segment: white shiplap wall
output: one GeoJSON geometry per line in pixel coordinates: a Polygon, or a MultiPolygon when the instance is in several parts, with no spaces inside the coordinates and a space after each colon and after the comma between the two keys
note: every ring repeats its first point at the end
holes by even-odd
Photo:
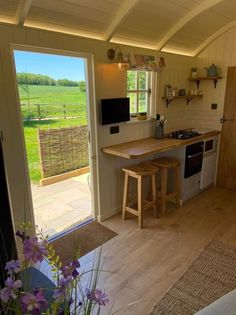
{"type": "Polygon", "coordinates": [[[187,94],[189,90],[189,83],[188,78],[190,74],[190,70],[193,65],[194,60],[192,58],[184,57],[178,63],[178,56],[173,54],[168,54],[166,58],[167,59],[166,66],[163,70],[160,76],[159,89],[157,104],[157,112],[159,112],[167,117],[167,123],[165,127],[165,131],[168,132],[174,130],[186,128],[193,127],[191,121],[190,107],[186,105],[185,99],[176,99],[170,103],[167,108],[166,103],[161,97],[165,95],[164,90],[166,84],[168,84],[175,88],[181,89],[185,89],[187,94]]]}
{"type": "MultiPolygon", "coordinates": [[[[171,84],[171,85],[188,89],[188,82],[187,80],[193,60],[192,58],[179,56],[170,54],[163,54],[166,62],[166,66],[158,75],[157,112],[166,115],[168,122],[166,126],[166,131],[172,130],[177,128],[190,127],[192,126],[189,120],[189,109],[184,102],[178,101],[172,103],[167,110],[165,102],[161,97],[164,95],[164,88],[165,84],[171,84]]],[[[101,214],[100,218],[104,219],[116,213],[121,209],[123,189],[123,175],[121,171],[121,167],[141,162],[141,160],[129,160],[117,157],[110,156],[99,152],[99,162],[101,195],[103,196],[100,201],[101,209],[101,214]]],[[[147,122],[128,123],[120,124],[120,134],[109,135],[109,126],[98,126],[99,140],[99,150],[104,146],[125,142],[147,137],[154,135],[154,125],[151,121],[147,122]]],[[[98,98],[114,96],[114,92],[106,88],[110,84],[109,82],[102,88],[103,92],[98,98]]],[[[125,96],[125,83],[123,87],[125,96]]],[[[111,81],[109,77],[107,81],[111,81]]]]}
{"type": "MultiPolygon", "coordinates": [[[[14,84],[14,75],[12,61],[10,53],[10,45],[15,44],[75,52],[86,53],[94,55],[95,89],[95,109],[97,113],[97,121],[99,116],[99,103],[101,98],[126,96],[125,70],[121,70],[115,65],[108,65],[106,57],[107,49],[115,46],[103,42],[51,32],[0,24],[0,91],[1,95],[0,112],[0,128],[4,133],[4,150],[11,202],[15,221],[20,222],[30,219],[30,194],[27,190],[28,180],[26,174],[21,123],[16,102],[17,96],[17,90],[14,84]]],[[[148,122],[133,124],[120,124],[120,134],[110,136],[108,127],[97,125],[95,133],[98,149],[97,155],[98,175],[98,214],[99,218],[105,218],[119,210],[121,203],[123,182],[122,178],[121,167],[134,162],[105,155],[100,151],[103,146],[146,137],[153,135],[153,124],[148,122]]],[[[180,101],[171,104],[169,109],[166,109],[164,101],[159,98],[163,95],[163,87],[166,83],[181,87],[187,87],[187,79],[192,62],[192,58],[166,54],[162,54],[166,60],[166,68],[158,75],[160,92],[157,102],[157,111],[166,114],[169,121],[167,126],[169,130],[178,127],[189,126],[189,109],[180,101]]],[[[139,48],[124,46],[122,51],[159,55],[155,52],[139,48]]]]}
{"type": "Polygon", "coordinates": [[[194,124],[198,127],[203,128],[208,128],[220,130],[221,128],[220,119],[223,115],[224,103],[225,91],[227,72],[227,68],[230,66],[236,66],[236,26],[222,35],[213,42],[203,51],[199,55],[196,59],[196,64],[199,70],[201,75],[206,75],[204,68],[212,64],[213,63],[218,66],[221,70],[221,74],[224,78],[218,82],[216,89],[213,87],[213,83],[208,81],[201,82],[200,87],[203,91],[204,95],[202,99],[197,102],[196,106],[191,106],[192,110],[192,116],[194,120],[194,124]],[[211,103],[217,103],[218,105],[217,110],[211,110],[211,103]]]}

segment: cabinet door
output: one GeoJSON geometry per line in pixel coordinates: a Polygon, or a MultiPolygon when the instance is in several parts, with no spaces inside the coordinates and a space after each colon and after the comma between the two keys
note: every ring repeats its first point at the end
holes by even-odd
{"type": "Polygon", "coordinates": [[[217,156],[216,152],[212,152],[214,153],[210,153],[204,156],[202,166],[201,178],[200,187],[202,189],[204,189],[213,184],[214,184],[215,180],[216,166],[216,162],[217,156]]]}

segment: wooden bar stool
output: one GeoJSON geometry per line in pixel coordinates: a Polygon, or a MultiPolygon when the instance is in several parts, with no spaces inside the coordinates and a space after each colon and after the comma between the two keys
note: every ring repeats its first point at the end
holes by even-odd
{"type": "Polygon", "coordinates": [[[154,160],[152,160],[152,164],[156,166],[160,169],[161,173],[161,192],[160,196],[161,206],[161,214],[165,216],[166,206],[166,201],[171,199],[175,196],[177,208],[178,207],[180,206],[181,191],[180,184],[180,168],[181,162],[175,158],[169,157],[161,157],[163,158],[158,158],[154,160]],[[167,193],[168,177],[168,171],[172,168],[175,172],[175,187],[173,192],[167,193]]]}
{"type": "Polygon", "coordinates": [[[134,166],[127,167],[122,169],[125,174],[124,185],[123,206],[122,215],[122,219],[125,219],[126,211],[138,217],[138,225],[140,229],[143,227],[143,212],[147,209],[154,208],[154,216],[157,216],[157,204],[156,183],[156,179],[155,179],[158,168],[150,163],[141,163],[141,164],[134,166]],[[133,206],[129,206],[128,193],[129,183],[131,178],[137,179],[137,210],[133,206]],[[150,200],[144,200],[144,190],[143,179],[149,176],[151,177],[151,191],[152,191],[150,200]]]}

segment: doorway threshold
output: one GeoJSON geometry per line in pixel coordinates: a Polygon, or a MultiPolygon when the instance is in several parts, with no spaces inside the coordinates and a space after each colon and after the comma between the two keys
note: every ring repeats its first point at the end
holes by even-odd
{"type": "Polygon", "coordinates": [[[51,242],[52,242],[64,236],[77,230],[94,221],[96,220],[91,216],[90,216],[81,221],[77,224],[76,224],[72,227],[60,232],[53,235],[48,238],[48,241],[51,242]]]}

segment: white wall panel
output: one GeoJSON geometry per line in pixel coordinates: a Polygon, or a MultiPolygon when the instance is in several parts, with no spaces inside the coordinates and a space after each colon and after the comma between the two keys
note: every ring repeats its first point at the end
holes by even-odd
{"type": "Polygon", "coordinates": [[[218,82],[216,89],[213,87],[213,83],[208,81],[201,82],[200,89],[202,89],[204,94],[203,99],[197,102],[197,106],[193,109],[193,116],[195,120],[196,125],[201,128],[211,128],[219,130],[221,129],[220,119],[223,115],[224,102],[226,81],[227,73],[227,68],[230,66],[236,66],[236,28],[233,28],[221,36],[208,46],[196,59],[197,65],[200,70],[202,75],[206,75],[206,70],[205,72],[204,67],[211,65],[213,63],[221,68],[221,72],[223,79],[218,82]],[[211,103],[217,103],[218,105],[217,110],[210,110],[211,103]]]}

